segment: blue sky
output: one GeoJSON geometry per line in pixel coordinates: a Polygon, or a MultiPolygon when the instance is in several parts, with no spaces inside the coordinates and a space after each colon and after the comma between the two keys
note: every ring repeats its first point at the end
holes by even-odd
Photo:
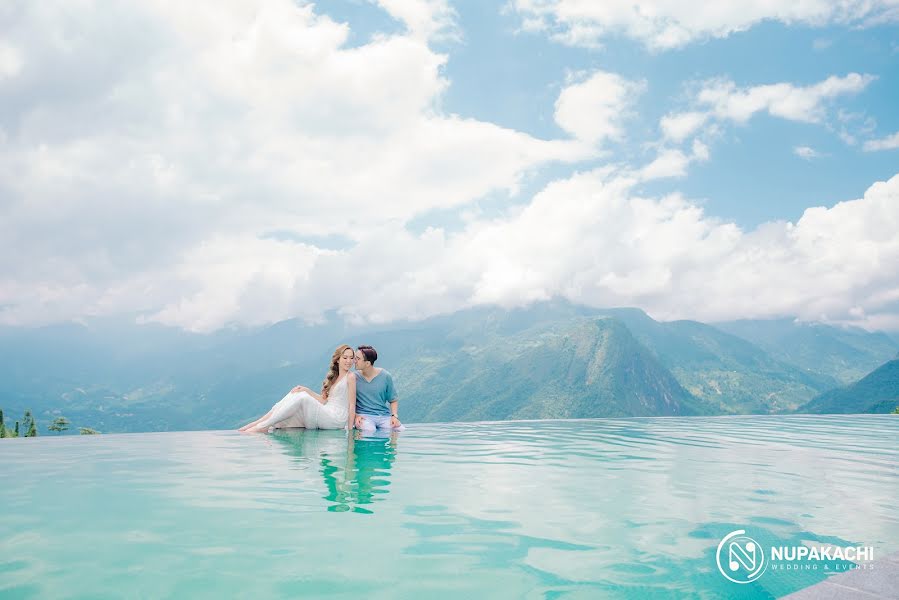
{"type": "MultiPolygon", "coordinates": [[[[451,83],[441,102],[445,111],[513,128],[547,140],[565,135],[553,119],[554,103],[569,71],[607,70],[632,79],[645,79],[648,85],[624,139],[611,151],[633,161],[652,155],[646,146],[657,140],[659,118],[683,105],[690,86],[708,78],[727,77],[744,86],[783,82],[809,86],[834,74],[869,73],[878,77],[861,95],[841,99],[836,109],[853,115],[847,127],[852,133],[873,127],[869,137],[881,137],[899,131],[899,45],[896,24],[867,27],[788,25],[781,22],[765,22],[722,39],[709,39],[667,52],[653,51],[637,41],[618,35],[603,40],[601,48],[571,47],[551,40],[544,34],[521,31],[521,17],[504,2],[454,1],[459,38],[440,41],[433,46],[449,56],[444,72],[451,83]]],[[[645,188],[650,194],[678,190],[703,202],[708,211],[749,228],[773,219],[797,220],[808,206],[828,205],[863,194],[872,181],[888,179],[898,171],[899,152],[865,152],[859,144],[850,145],[839,138],[839,118],[834,113],[833,122],[823,125],[791,122],[766,115],[756,115],[748,125],[731,127],[716,144],[711,160],[695,167],[683,180],[655,182],[645,188]],[[820,156],[802,159],[793,150],[800,145],[814,149],[820,156]]],[[[319,10],[350,25],[356,43],[363,43],[377,35],[401,32],[404,25],[370,2],[346,0],[321,4],[319,10]]]]}
{"type": "Polygon", "coordinates": [[[638,306],[659,319],[797,318],[899,331],[899,110],[899,6],[892,0],[774,4],[757,0],[708,3],[540,1],[344,0],[316,3],[275,0],[229,3],[202,0],[182,6],[155,0],[132,4],[97,2],[73,8],[62,0],[50,0],[40,8],[19,3],[0,13],[0,324],[28,326],[120,314],[205,332],[230,324],[261,325],[296,316],[313,321],[333,311],[354,322],[424,317],[484,304],[516,306],[555,297],[595,306],[638,306]]]}

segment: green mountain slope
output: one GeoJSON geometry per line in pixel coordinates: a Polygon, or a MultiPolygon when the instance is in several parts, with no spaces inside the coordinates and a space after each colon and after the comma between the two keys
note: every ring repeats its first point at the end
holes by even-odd
{"type": "Polygon", "coordinates": [[[899,353],[899,343],[885,333],[872,333],[859,328],[839,327],[816,323],[802,323],[787,319],[771,320],[745,320],[714,324],[718,328],[747,340],[769,353],[772,357],[811,372],[832,374],[841,384],[847,384],[860,379],[886,361],[897,357],[899,353]]]}
{"type": "Polygon", "coordinates": [[[491,307],[479,308],[429,320],[409,327],[430,328],[434,333],[434,344],[459,343],[495,334],[507,335],[523,331],[538,324],[558,323],[561,327],[570,320],[588,316],[608,316],[619,320],[690,393],[716,406],[720,413],[766,413],[791,411],[823,391],[839,386],[839,382],[826,373],[811,372],[773,358],[767,352],[744,339],[705,324],[693,321],[657,322],[641,310],[633,308],[596,309],[574,305],[564,301],[555,300],[533,304],[526,308],[507,310],[491,307]]]}
{"type": "Polygon", "coordinates": [[[675,379],[630,333],[620,321],[610,318],[574,318],[558,323],[542,324],[520,331],[501,326],[464,346],[457,352],[438,347],[423,351],[415,358],[402,363],[394,372],[405,388],[402,412],[403,418],[416,421],[490,420],[708,414],[712,409],[686,392],[675,379]]]}
{"type": "Polygon", "coordinates": [[[520,332],[537,324],[563,323],[586,316],[608,316],[619,320],[690,393],[717,407],[718,412],[728,414],[789,412],[824,391],[838,386],[839,382],[826,373],[810,372],[774,358],[767,352],[744,339],[703,323],[691,321],[657,322],[638,308],[593,309],[558,300],[533,304],[526,308],[510,310],[489,307],[470,310],[428,321],[426,326],[445,331],[447,340],[475,339],[479,336],[520,332]]]}
{"type": "Polygon", "coordinates": [[[824,393],[796,410],[802,413],[839,413],[843,414],[864,413],[891,413],[899,404],[899,360],[891,360],[851,385],[824,393]]]}
{"type": "Polygon", "coordinates": [[[837,386],[838,382],[828,375],[808,372],[773,358],[767,352],[747,341],[706,324],[694,321],[657,322],[638,309],[613,309],[600,312],[619,318],[633,333],[677,379],[681,385],[695,396],[716,405],[721,413],[766,413],[790,411],[823,391],[837,386]]]}

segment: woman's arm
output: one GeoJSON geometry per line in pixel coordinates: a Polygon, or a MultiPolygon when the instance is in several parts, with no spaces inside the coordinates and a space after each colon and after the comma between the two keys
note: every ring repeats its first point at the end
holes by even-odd
{"type": "Polygon", "coordinates": [[[348,420],[347,427],[348,431],[352,433],[354,427],[356,410],[356,381],[355,374],[351,373],[347,373],[348,380],[347,384],[348,402],[348,420]]]}
{"type": "Polygon", "coordinates": [[[326,404],[327,400],[320,395],[309,388],[301,385],[298,385],[291,390],[292,393],[297,392],[306,392],[315,399],[322,404],[326,404]]]}

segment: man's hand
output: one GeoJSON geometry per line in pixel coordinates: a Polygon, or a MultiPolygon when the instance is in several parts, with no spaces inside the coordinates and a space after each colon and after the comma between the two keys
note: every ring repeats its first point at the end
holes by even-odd
{"type": "Polygon", "coordinates": [[[363,424],[364,420],[362,416],[360,415],[356,415],[354,423],[354,427],[357,429],[362,429],[363,424]]]}
{"type": "Polygon", "coordinates": [[[397,416],[393,415],[392,414],[390,423],[392,428],[396,428],[401,426],[402,424],[398,418],[397,416]]]}

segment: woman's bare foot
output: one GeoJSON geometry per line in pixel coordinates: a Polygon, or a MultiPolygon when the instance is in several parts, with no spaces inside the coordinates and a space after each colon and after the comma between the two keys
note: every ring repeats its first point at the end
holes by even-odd
{"type": "Polygon", "coordinates": [[[238,430],[240,432],[246,432],[250,431],[258,425],[270,417],[273,411],[271,410],[266,414],[252,422],[245,425],[238,430]]]}

